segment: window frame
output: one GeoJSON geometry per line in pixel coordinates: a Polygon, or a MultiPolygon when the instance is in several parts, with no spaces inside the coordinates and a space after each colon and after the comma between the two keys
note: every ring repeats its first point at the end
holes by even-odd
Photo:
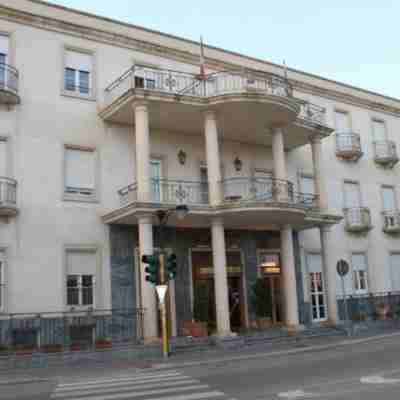
{"type": "MultiPolygon", "coordinates": [[[[66,300],[67,298],[66,305],[67,307],[82,308],[95,308],[96,300],[95,292],[96,290],[96,276],[92,274],[85,273],[75,274],[68,274],[67,272],[66,279],[66,300]],[[76,288],[78,292],[78,304],[72,304],[68,303],[69,295],[69,290],[70,286],[68,284],[68,278],[76,275],[77,279],[77,284],[76,288]],[[92,289],[92,300],[91,304],[83,304],[83,289],[86,287],[92,289]],[[86,277],[89,276],[92,278],[91,286],[83,286],[83,277],[86,277]]],[[[76,287],[71,287],[74,288],[76,287]]]]}
{"type": "Polygon", "coordinates": [[[343,109],[339,108],[335,108],[334,111],[334,121],[335,133],[343,134],[350,133],[353,131],[353,123],[351,115],[351,112],[348,110],[343,109]],[[348,127],[349,131],[347,132],[342,132],[338,131],[337,116],[338,113],[346,115],[348,123],[348,127]]]}
{"type": "Polygon", "coordinates": [[[4,247],[0,246],[0,261],[1,265],[0,270],[0,313],[2,313],[6,311],[7,305],[7,279],[6,281],[8,264],[7,261],[7,251],[6,247],[4,247]]]}
{"type": "MultiPolygon", "coordinates": [[[[359,203],[357,208],[364,208],[364,205],[362,193],[360,181],[348,179],[345,179],[344,178],[342,188],[343,186],[343,209],[347,209],[349,208],[346,203],[347,203],[346,198],[346,185],[348,184],[357,185],[358,187],[358,191],[359,203]]],[[[353,206],[350,208],[354,208],[353,206]]]]}
{"type": "Polygon", "coordinates": [[[383,141],[388,141],[388,133],[387,124],[385,120],[381,118],[377,117],[372,117],[371,120],[371,125],[372,141],[374,142],[378,142],[381,140],[377,140],[375,136],[374,122],[375,123],[379,123],[383,125],[384,131],[384,137],[383,141]]]}
{"type": "Polygon", "coordinates": [[[64,256],[63,265],[62,283],[63,291],[63,303],[66,311],[73,309],[76,310],[84,310],[100,308],[104,308],[106,299],[103,287],[103,281],[102,254],[101,247],[97,245],[68,244],[63,246],[63,258],[64,256]],[[84,276],[89,275],[93,276],[92,288],[93,305],[68,305],[68,291],[67,280],[69,275],[77,275],[84,276]],[[78,274],[68,272],[68,253],[91,253],[95,258],[95,270],[94,274],[79,270],[78,274]]]}
{"type": "Polygon", "coordinates": [[[352,287],[353,287],[354,294],[358,295],[369,294],[369,267],[368,256],[366,252],[362,251],[352,251],[350,256],[351,263],[352,279],[353,283],[352,287]],[[353,261],[353,257],[358,255],[362,255],[364,259],[365,263],[364,265],[365,269],[356,269],[353,261]],[[361,284],[360,271],[364,272],[363,281],[364,279],[365,288],[361,290],[361,284]]]}
{"type": "Polygon", "coordinates": [[[382,212],[391,211],[398,211],[399,207],[398,206],[398,199],[396,191],[396,187],[393,185],[383,184],[380,186],[381,202],[382,208],[382,212]],[[386,210],[384,206],[384,189],[390,189],[393,191],[395,206],[396,207],[392,210],[386,210]]]}
{"type": "Polygon", "coordinates": [[[64,144],[63,149],[63,176],[62,185],[63,197],[63,201],[67,201],[86,202],[92,203],[99,202],[99,180],[100,167],[98,150],[94,147],[76,145],[68,144],[64,144]],[[75,188],[78,190],[76,191],[67,190],[66,182],[67,180],[67,150],[72,150],[85,152],[89,152],[93,153],[94,173],[94,188],[92,193],[88,195],[79,190],[81,188],[75,188]]]}
{"type": "Polygon", "coordinates": [[[85,100],[96,101],[97,91],[97,77],[96,68],[97,64],[96,59],[96,52],[93,50],[64,45],[62,48],[62,63],[61,86],[61,93],[63,96],[77,98],[85,100]],[[85,71],[77,69],[69,68],[75,72],[75,90],[68,90],[66,87],[66,72],[67,68],[66,59],[68,52],[73,52],[82,54],[87,55],[91,57],[92,71],[85,71]],[[89,93],[84,93],[80,92],[79,88],[80,76],[80,72],[89,72],[89,93]]]}
{"type": "Polygon", "coordinates": [[[298,191],[303,194],[311,194],[315,196],[316,195],[315,178],[314,173],[300,172],[298,174],[298,191]],[[314,193],[308,193],[304,192],[303,187],[303,179],[311,179],[313,182],[314,189],[314,193]]]}

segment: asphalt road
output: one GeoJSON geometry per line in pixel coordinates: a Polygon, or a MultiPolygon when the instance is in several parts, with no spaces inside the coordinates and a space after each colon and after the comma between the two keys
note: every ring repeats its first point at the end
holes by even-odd
{"type": "Polygon", "coordinates": [[[117,371],[113,373],[100,369],[92,371],[72,371],[51,381],[12,385],[0,385],[0,400],[22,399],[39,400],[53,399],[116,400],[122,399],[145,400],[176,400],[195,400],[199,399],[238,400],[301,399],[314,398],[319,399],[358,400],[380,399],[385,400],[400,399],[400,336],[370,342],[309,351],[295,354],[276,356],[262,356],[205,363],[180,366],[176,364],[171,368],[147,369],[139,374],[128,371],[117,371]]]}

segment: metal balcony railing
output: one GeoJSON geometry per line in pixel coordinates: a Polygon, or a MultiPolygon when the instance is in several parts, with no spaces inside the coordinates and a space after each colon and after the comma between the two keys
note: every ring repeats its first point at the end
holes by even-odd
{"type": "MultiPolygon", "coordinates": [[[[151,202],[159,203],[174,204],[203,205],[208,204],[208,187],[207,183],[190,181],[163,179],[153,179],[151,183],[152,188],[151,197],[151,202]]],[[[121,206],[123,206],[138,200],[137,193],[137,184],[135,183],[118,190],[121,206]]]]}
{"type": "Polygon", "coordinates": [[[382,212],[383,220],[383,231],[386,233],[400,233],[400,212],[397,210],[386,210],[382,212]]]}
{"type": "Polygon", "coordinates": [[[390,167],[390,168],[394,166],[399,160],[399,159],[395,142],[387,140],[383,141],[377,141],[373,142],[374,150],[374,158],[375,162],[384,166],[390,167]]]}
{"type": "Polygon", "coordinates": [[[16,206],[16,200],[17,181],[13,179],[4,177],[0,177],[0,210],[5,207],[10,208],[15,208],[16,206]]]}
{"type": "Polygon", "coordinates": [[[287,97],[292,97],[292,88],[287,80],[277,75],[265,73],[256,76],[249,72],[218,72],[207,75],[206,80],[200,79],[198,75],[166,69],[161,69],[139,65],[135,65],[127,71],[105,89],[106,99],[106,105],[108,105],[131,89],[142,89],[176,95],[185,95],[199,97],[207,97],[251,91],[255,91],[271,95],[287,97]]]}
{"type": "Polygon", "coordinates": [[[365,207],[356,207],[352,208],[348,208],[344,209],[345,223],[345,229],[349,232],[362,232],[370,230],[372,226],[371,221],[370,210],[365,207]]]}
{"type": "Polygon", "coordinates": [[[361,142],[360,135],[356,133],[352,132],[337,132],[335,136],[336,142],[336,155],[341,158],[347,160],[351,161],[355,161],[359,159],[363,154],[361,146],[361,142]]]}
{"type": "Polygon", "coordinates": [[[299,101],[300,111],[298,117],[300,119],[302,119],[309,123],[312,123],[318,125],[326,125],[326,109],[317,105],[311,103],[306,101],[299,101]]]}
{"type": "Polygon", "coordinates": [[[276,203],[295,204],[307,207],[317,207],[317,197],[311,194],[298,193],[294,192],[294,187],[292,182],[288,181],[271,178],[247,177],[235,177],[222,180],[222,191],[225,202],[258,202],[265,203],[267,202],[276,203]]]}
{"type": "Polygon", "coordinates": [[[4,91],[9,92],[18,97],[18,88],[19,74],[17,69],[7,64],[0,63],[0,91],[4,91]]]}

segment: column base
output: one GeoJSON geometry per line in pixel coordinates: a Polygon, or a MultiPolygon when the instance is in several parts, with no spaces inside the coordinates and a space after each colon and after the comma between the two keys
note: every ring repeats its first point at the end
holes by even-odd
{"type": "Polygon", "coordinates": [[[301,332],[305,330],[305,329],[304,325],[300,324],[298,325],[290,324],[286,324],[285,327],[287,331],[289,336],[295,336],[301,332]]]}
{"type": "Polygon", "coordinates": [[[329,320],[328,318],[328,320],[321,322],[321,324],[320,325],[324,327],[334,328],[337,327],[338,323],[337,321],[329,320]]]}
{"type": "Polygon", "coordinates": [[[156,344],[160,344],[162,341],[163,340],[159,337],[146,337],[148,338],[144,338],[144,344],[147,345],[156,344]]]}
{"type": "Polygon", "coordinates": [[[238,336],[237,333],[229,331],[219,331],[221,332],[216,332],[216,333],[212,335],[212,337],[220,339],[229,338],[233,338],[238,336]]]}

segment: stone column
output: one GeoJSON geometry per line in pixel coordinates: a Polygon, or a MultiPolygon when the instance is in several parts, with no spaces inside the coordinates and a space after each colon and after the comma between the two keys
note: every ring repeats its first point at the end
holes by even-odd
{"type": "Polygon", "coordinates": [[[295,268],[293,241],[293,232],[291,227],[288,225],[282,228],[281,233],[281,250],[282,268],[283,290],[285,309],[285,321],[289,330],[296,331],[299,325],[298,305],[297,296],[297,290],[295,268]]]}
{"type": "Polygon", "coordinates": [[[336,325],[338,321],[337,301],[336,284],[336,267],[332,252],[330,236],[330,229],[327,227],[320,227],[320,236],[323,270],[325,296],[327,305],[328,322],[332,325],[336,325]]]}
{"type": "Polygon", "coordinates": [[[225,236],[223,222],[221,218],[214,218],[211,223],[214,275],[215,298],[216,308],[217,330],[217,335],[222,337],[231,335],[230,324],[230,315],[229,306],[228,289],[227,274],[226,257],[225,236]]]}
{"type": "Polygon", "coordinates": [[[141,263],[142,255],[149,255],[153,254],[153,233],[152,216],[143,216],[138,219],[139,234],[140,264],[141,296],[142,306],[145,310],[144,311],[143,327],[144,331],[144,338],[146,342],[150,342],[158,338],[158,325],[157,302],[155,289],[153,285],[146,281],[145,265],[141,263]]]}
{"type": "Polygon", "coordinates": [[[323,172],[322,145],[320,136],[315,136],[311,138],[311,142],[313,165],[313,171],[314,179],[315,191],[318,196],[318,205],[321,210],[326,210],[328,207],[328,201],[323,172]]]}
{"type": "Polygon", "coordinates": [[[283,128],[272,128],[272,144],[273,156],[274,174],[274,178],[278,180],[275,184],[274,190],[275,196],[275,201],[281,201],[286,202],[289,198],[289,186],[284,183],[287,182],[287,176],[286,159],[284,149],[283,128]]]}
{"type": "Polygon", "coordinates": [[[216,112],[209,110],[204,113],[205,122],[205,140],[206,150],[207,168],[209,188],[209,200],[211,205],[216,205],[220,203],[222,199],[221,180],[221,168],[218,137],[217,122],[216,112]]]}
{"type": "Polygon", "coordinates": [[[151,191],[150,168],[150,139],[149,126],[148,105],[144,102],[138,102],[133,104],[133,106],[135,117],[135,130],[136,152],[136,171],[137,193],[137,197],[139,201],[151,201],[151,191]]]}

